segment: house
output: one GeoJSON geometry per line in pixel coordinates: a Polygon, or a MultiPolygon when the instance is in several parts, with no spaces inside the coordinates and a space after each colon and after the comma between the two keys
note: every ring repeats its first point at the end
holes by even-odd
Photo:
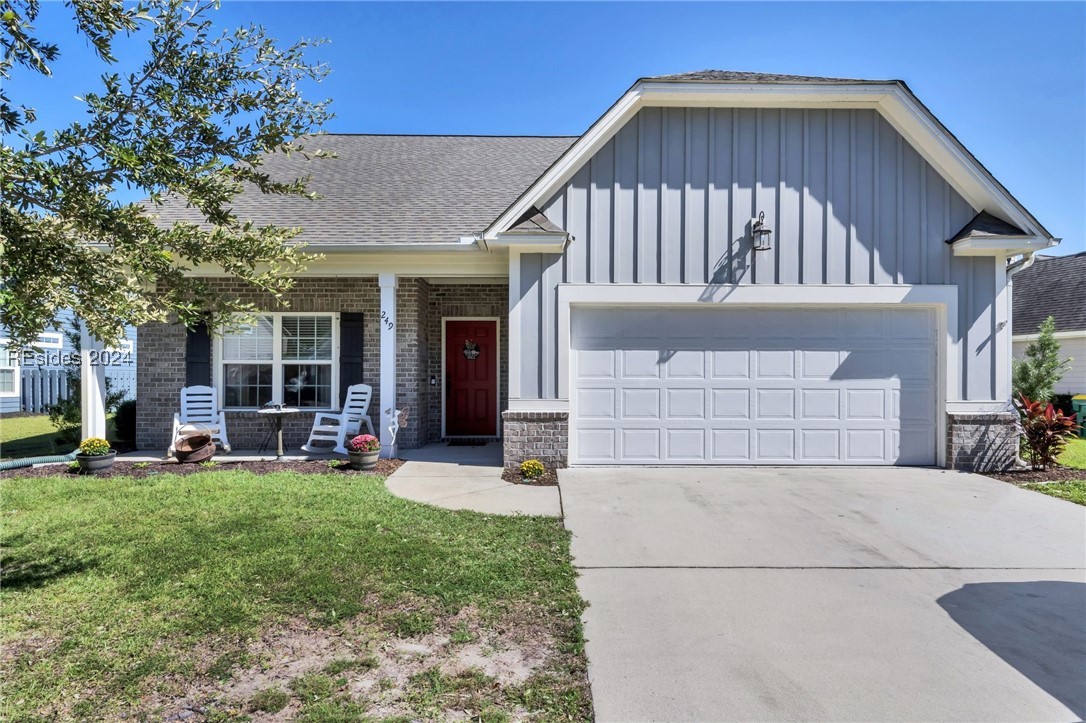
{"type": "MultiPolygon", "coordinates": [[[[300,276],[286,308],[212,273],[211,282],[266,309],[254,326],[222,335],[161,323],[140,327],[138,435],[141,447],[165,449],[180,386],[211,382],[223,397],[234,447],[256,446],[266,429],[254,410],[269,400],[314,409],[336,408],[348,383],[366,382],[375,388],[374,419],[386,441],[390,410],[410,406],[412,423],[398,436],[402,448],[454,438],[503,439],[507,466],[532,457],[553,465],[792,464],[817,465],[942,465],[954,468],[996,468],[1012,464],[1017,447],[1009,401],[1010,342],[1007,261],[1058,242],[918,100],[903,82],[708,71],[640,79],[579,138],[328,135],[317,144],[339,156],[324,162],[272,156],[264,168],[293,177],[309,172],[321,202],[246,193],[235,204],[240,216],[305,228],[299,239],[326,256],[300,276]]],[[[289,443],[302,442],[312,417],[302,415],[286,426],[289,443]]],[[[162,222],[191,217],[181,203],[162,208],[162,222]]]]}
{"type": "MultiPolygon", "coordinates": [[[[58,328],[43,332],[32,347],[21,349],[10,346],[6,328],[0,325],[0,414],[20,412],[42,413],[47,407],[69,396],[68,373],[78,366],[78,350],[71,336],[78,323],[71,309],[66,309],[57,316],[58,328]]],[[[133,398],[136,390],[136,329],[132,326],[125,326],[125,337],[116,348],[96,352],[96,362],[100,362],[111,390],[125,390],[127,398],[133,398]]]]}
{"type": "Polygon", "coordinates": [[[1061,358],[1071,358],[1071,367],[1055,387],[1056,394],[1086,394],[1086,252],[1061,257],[1037,255],[1033,264],[1013,275],[1012,297],[1013,303],[1012,326],[1013,359],[1023,359],[1028,345],[1037,338],[1040,324],[1049,316],[1054,317],[1056,329],[1055,337],[1061,346],[1061,358]]]}

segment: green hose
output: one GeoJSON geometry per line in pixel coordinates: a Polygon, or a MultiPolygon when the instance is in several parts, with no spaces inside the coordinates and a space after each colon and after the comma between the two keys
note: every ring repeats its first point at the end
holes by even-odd
{"type": "Polygon", "coordinates": [[[66,455],[60,455],[42,456],[19,459],[4,460],[0,462],[0,471],[4,471],[28,467],[39,464],[58,463],[75,461],[78,449],[66,455]]]}

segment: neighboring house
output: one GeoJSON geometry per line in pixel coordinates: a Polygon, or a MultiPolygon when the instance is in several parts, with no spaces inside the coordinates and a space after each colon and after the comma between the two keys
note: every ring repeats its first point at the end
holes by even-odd
{"type": "MultiPolygon", "coordinates": [[[[69,394],[67,373],[77,351],[68,335],[76,321],[71,310],[65,310],[56,318],[61,331],[51,329],[41,334],[33,348],[19,350],[9,347],[6,328],[0,325],[0,414],[21,411],[39,413],[69,394]]],[[[125,338],[117,348],[101,356],[106,376],[110,381],[111,389],[125,389],[129,399],[134,398],[136,390],[136,327],[126,326],[125,338]]]]}
{"type": "Polygon", "coordinates": [[[1071,255],[1055,257],[1037,255],[1033,265],[1018,272],[1012,278],[1013,316],[1013,358],[1022,359],[1028,345],[1037,338],[1039,325],[1049,316],[1054,317],[1056,329],[1055,337],[1061,346],[1061,358],[1072,358],[1071,367],[1055,387],[1056,394],[1086,394],[1086,251],[1071,255]]]}
{"type": "MultiPolygon", "coordinates": [[[[235,204],[241,217],[305,228],[299,239],[326,255],[298,278],[287,309],[225,277],[213,283],[268,310],[253,327],[221,336],[162,323],[140,327],[139,445],[165,450],[179,390],[184,384],[213,383],[220,392],[235,448],[257,445],[266,429],[254,410],[270,400],[314,410],[338,407],[347,384],[363,382],[374,386],[373,421],[388,440],[389,409],[411,407],[410,425],[398,436],[402,448],[453,438],[502,438],[508,466],[530,457],[559,465],[765,464],[1007,466],[1017,451],[1010,400],[1007,258],[1050,247],[1057,242],[914,96],[904,83],[709,71],[640,79],[579,138],[328,135],[312,142],[339,158],[308,163],[298,157],[270,156],[265,169],[286,176],[309,174],[321,202],[246,193],[235,204]],[[763,214],[770,241],[753,241],[763,214]]],[[[312,419],[305,415],[287,425],[288,441],[302,442],[312,419]]],[[[162,222],[194,218],[179,202],[161,208],[162,222]]]]}

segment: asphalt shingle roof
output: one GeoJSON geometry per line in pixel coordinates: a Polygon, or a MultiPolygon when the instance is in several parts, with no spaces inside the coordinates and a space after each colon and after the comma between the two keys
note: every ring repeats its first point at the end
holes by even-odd
{"type": "MultiPolygon", "coordinates": [[[[290,179],[311,174],[309,189],[324,197],[318,200],[264,194],[249,189],[235,199],[234,209],[240,220],[250,219],[261,225],[302,226],[303,232],[296,240],[314,243],[399,243],[455,242],[462,236],[481,231],[526,189],[575,141],[575,137],[367,135],[327,134],[307,141],[308,148],[335,152],[336,158],[307,161],[299,155],[270,155],[263,168],[275,178],[290,179]]],[[[198,214],[173,198],[154,211],[166,223],[176,220],[199,221],[198,214]]]]}
{"type": "Polygon", "coordinates": [[[746,83],[785,83],[789,84],[800,83],[882,83],[895,81],[877,81],[861,79],[855,79],[749,72],[707,69],[705,70],[666,75],[652,76],[642,79],[646,80],[672,82],[723,82],[746,83]]]}
{"type": "Polygon", "coordinates": [[[986,212],[982,211],[975,216],[968,223],[946,242],[952,244],[965,238],[989,239],[1009,236],[1013,237],[1026,235],[1023,230],[986,212]]]}
{"type": "Polygon", "coordinates": [[[1057,331],[1073,331],[1086,330],[1086,251],[1071,255],[1054,257],[1039,256],[1032,266],[1017,273],[1013,278],[1013,335],[1036,333],[1041,322],[1049,315],[1054,317],[1057,331]]]}

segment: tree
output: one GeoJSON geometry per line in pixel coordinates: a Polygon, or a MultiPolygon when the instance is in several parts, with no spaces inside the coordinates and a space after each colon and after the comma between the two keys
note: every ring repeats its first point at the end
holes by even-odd
{"type": "Polygon", "coordinates": [[[1015,397],[1024,396],[1031,400],[1042,402],[1050,401],[1054,393],[1054,387],[1060,380],[1069,367],[1071,359],[1060,360],[1060,346],[1055,337],[1055,322],[1053,317],[1049,316],[1040,324],[1038,338],[1029,344],[1024,352],[1025,359],[1012,362],[1012,374],[1015,397]]]}
{"type": "Polygon", "coordinates": [[[80,35],[85,36],[106,68],[101,89],[82,96],[88,117],[50,133],[35,128],[36,114],[28,102],[13,100],[11,79],[16,69],[47,76],[61,49],[33,35],[39,0],[0,1],[0,131],[5,139],[0,147],[0,321],[16,345],[31,344],[65,307],[73,309],[94,335],[111,344],[123,337],[124,325],[166,320],[172,312],[189,327],[205,318],[252,310],[252,306],[215,295],[205,282],[186,274],[199,264],[219,267],[236,278],[279,297],[292,286],[291,274],[312,258],[289,241],[301,230],[264,225],[234,216],[231,201],[245,188],[263,193],[305,195],[307,179],[273,179],[260,168],[266,153],[299,153],[308,159],[328,155],[308,147],[310,138],[331,115],[328,101],[310,102],[303,97],[302,86],[322,80],[328,67],[305,62],[305,53],[321,41],[301,41],[282,49],[257,25],[217,33],[209,18],[218,4],[204,0],[144,0],[133,7],[118,0],[67,0],[80,35]],[[137,72],[115,73],[114,43],[146,43],[146,58],[137,72]],[[188,204],[203,222],[156,224],[155,212],[165,202],[188,204]],[[146,195],[146,202],[116,201],[119,190],[146,195]]]}

